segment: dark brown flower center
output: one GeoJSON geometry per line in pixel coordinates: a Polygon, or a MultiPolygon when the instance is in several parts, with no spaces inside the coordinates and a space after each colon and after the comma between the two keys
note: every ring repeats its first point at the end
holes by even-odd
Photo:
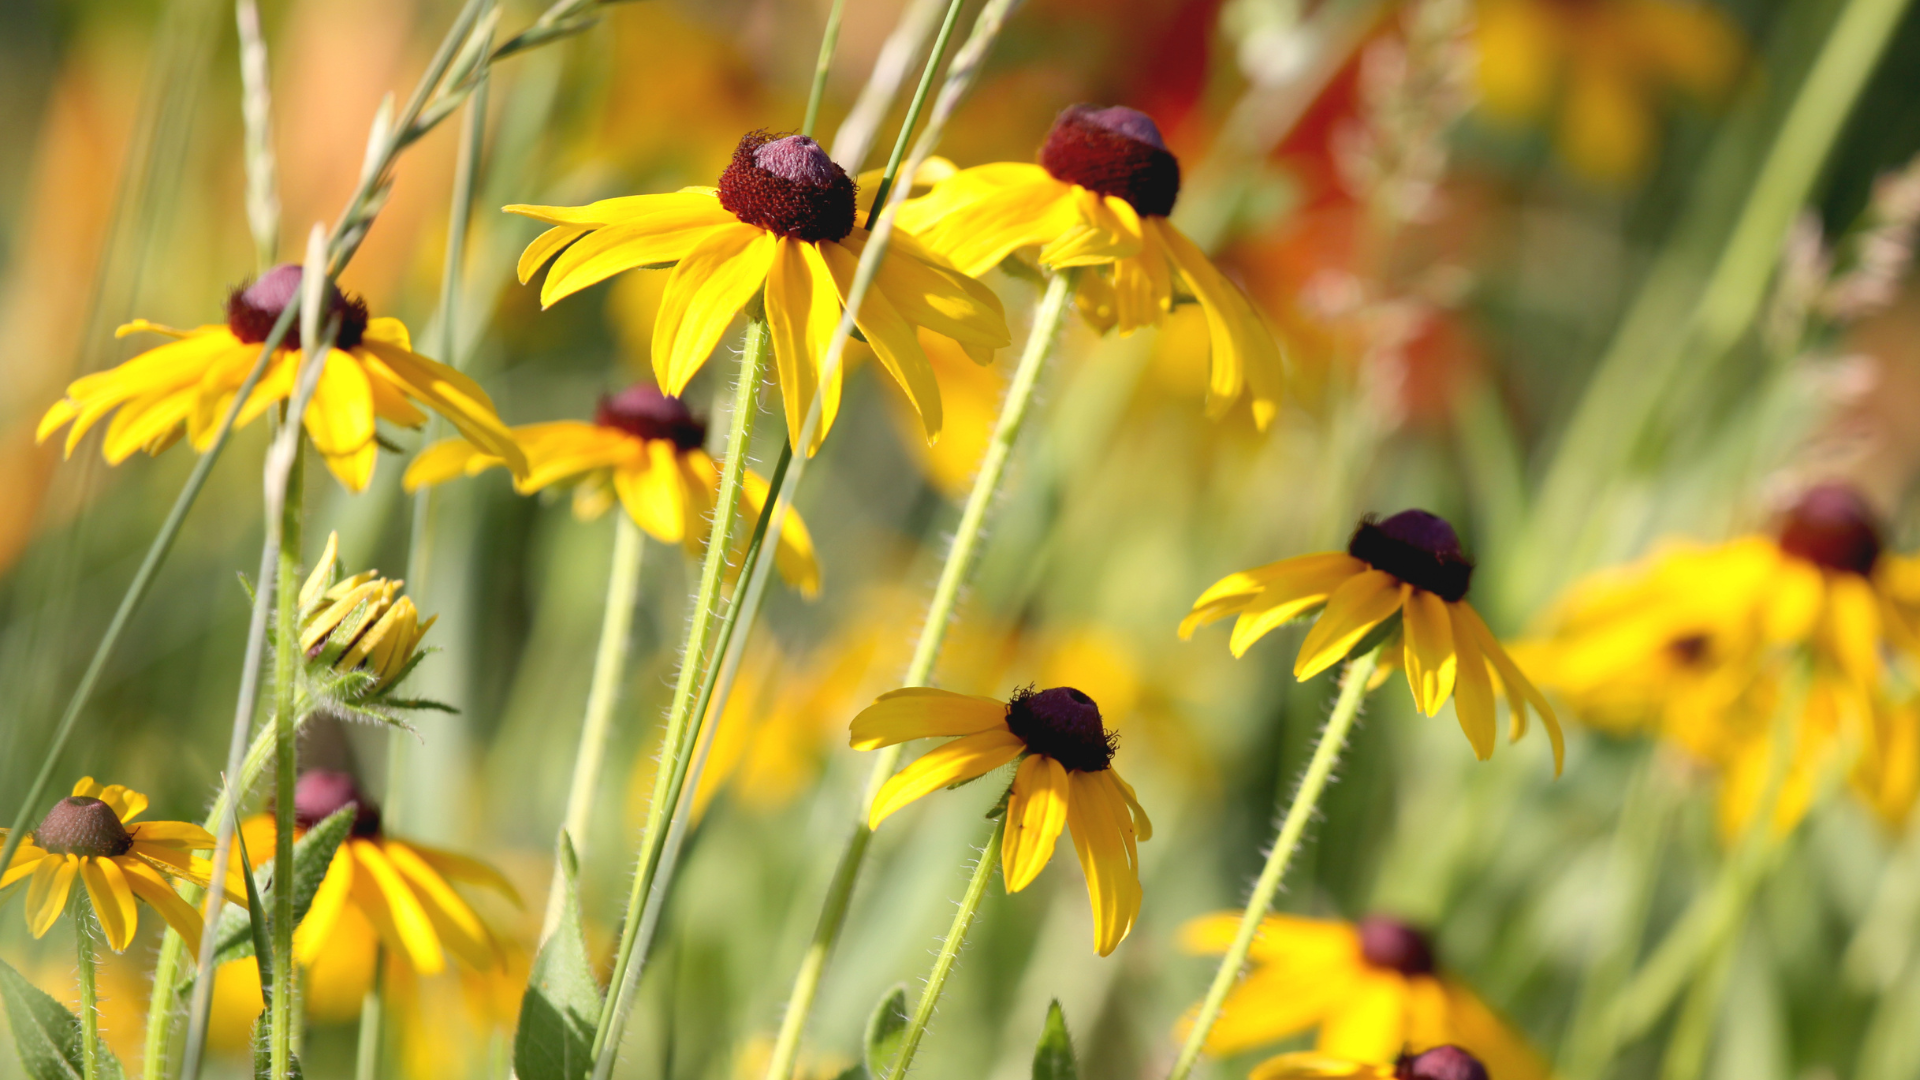
{"type": "Polygon", "coordinates": [[[637,384],[619,393],[601,397],[594,420],[600,426],[614,428],[638,438],[671,440],[681,452],[704,446],[707,432],[706,424],[694,416],[681,399],[665,394],[652,385],[637,384]]]}
{"type": "Polygon", "coordinates": [[[1357,926],[1363,959],[1373,967],[1394,971],[1407,976],[1431,974],[1435,967],[1431,946],[1424,935],[1404,922],[1385,916],[1374,915],[1363,918],[1357,926]]]}
{"type": "Polygon", "coordinates": [[[781,235],[809,242],[841,240],[853,229],[857,186],[811,137],[799,136],[778,137],[761,130],[743,136],[718,184],[721,204],[741,221],[781,235]]]}
{"type": "Polygon", "coordinates": [[[1121,106],[1101,109],[1079,103],[1060,112],[1042,148],[1039,161],[1055,179],[1126,200],[1139,214],[1164,217],[1171,213],[1180,190],[1179,162],[1166,148],[1156,124],[1146,114],[1121,106]]]}
{"type": "Polygon", "coordinates": [[[35,843],[50,853],[97,857],[111,857],[125,854],[133,846],[133,838],[112,808],[98,798],[73,796],[64,799],[54,806],[33,834],[35,843]]]}
{"type": "Polygon", "coordinates": [[[1831,570],[1869,575],[1883,549],[1876,514],[1859,493],[1850,487],[1839,484],[1825,484],[1813,488],[1804,493],[1785,517],[1780,530],[1779,543],[1782,550],[1831,570]]]}
{"type": "Polygon", "coordinates": [[[1082,691],[1068,687],[1057,687],[1037,692],[1027,689],[1016,693],[1008,706],[1007,721],[1009,729],[1025,742],[1030,752],[1053,758],[1069,770],[1092,772],[1108,769],[1117,746],[1117,735],[1106,730],[1097,704],[1082,691]]]}
{"type": "Polygon", "coordinates": [[[377,804],[360,790],[354,778],[349,773],[317,769],[304,772],[296,783],[294,797],[296,824],[309,829],[350,804],[357,807],[351,835],[366,838],[379,836],[381,823],[381,813],[377,804]]]}
{"type": "Polygon", "coordinates": [[[1395,1074],[1396,1080],[1489,1080],[1489,1074],[1480,1061],[1471,1054],[1457,1046],[1445,1045],[1417,1054],[1403,1054],[1398,1063],[1395,1074]]]}
{"type": "Polygon", "coordinates": [[[1449,602],[1460,600],[1468,593],[1474,566],[1463,554],[1455,529],[1444,519],[1421,510],[1405,510],[1378,523],[1368,516],[1357,528],[1347,548],[1350,554],[1414,587],[1430,592],[1449,602]]]}
{"type": "MultiPolygon", "coordinates": [[[[284,310],[299,292],[303,271],[301,266],[289,263],[277,266],[249,284],[233,291],[227,302],[228,327],[243,343],[258,344],[266,341],[284,310]]],[[[345,296],[336,286],[328,284],[328,318],[338,315],[340,324],[335,343],[337,347],[350,349],[360,344],[369,321],[368,308],[362,298],[345,296]]],[[[290,348],[301,348],[300,318],[295,318],[283,339],[283,346],[290,348]]]]}

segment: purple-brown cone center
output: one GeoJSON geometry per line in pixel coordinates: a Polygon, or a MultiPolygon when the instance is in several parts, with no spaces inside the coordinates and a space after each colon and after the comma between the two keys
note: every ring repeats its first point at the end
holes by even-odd
{"type": "Polygon", "coordinates": [[[380,834],[381,814],[378,805],[360,790],[354,778],[349,773],[317,769],[304,772],[296,782],[294,795],[295,821],[301,828],[311,828],[350,804],[357,806],[351,835],[368,839],[380,834]]]}
{"type": "Polygon", "coordinates": [[[1347,547],[1350,554],[1414,587],[1430,592],[1449,602],[1459,601],[1468,593],[1474,564],[1463,554],[1457,534],[1447,520],[1421,510],[1405,510],[1382,521],[1363,519],[1347,547]]]}
{"type": "Polygon", "coordinates": [[[1489,1075],[1483,1064],[1471,1054],[1457,1046],[1443,1045],[1416,1055],[1402,1055],[1395,1072],[1396,1080],[1489,1080],[1489,1075]]]}
{"type": "Polygon", "coordinates": [[[1166,148],[1157,126],[1148,115],[1120,105],[1101,109],[1079,103],[1060,112],[1040,152],[1040,163],[1055,179],[1126,200],[1139,214],[1164,217],[1171,213],[1179,192],[1180,172],[1178,161],[1166,148]]]}
{"type": "Polygon", "coordinates": [[[1109,768],[1118,737],[1105,729],[1098,705],[1082,691],[1068,687],[1056,687],[1035,693],[1030,689],[1016,693],[1008,706],[1007,723],[1010,730],[1025,742],[1030,752],[1053,758],[1069,770],[1093,772],[1109,768]]]}
{"type": "MultiPolygon", "coordinates": [[[[249,284],[233,291],[227,302],[228,327],[245,344],[258,344],[266,341],[284,310],[299,292],[303,271],[301,266],[289,263],[276,266],[249,284]]],[[[349,349],[361,344],[369,319],[368,309],[362,298],[345,296],[337,287],[328,284],[328,318],[338,315],[340,324],[335,343],[337,347],[349,349]]],[[[283,346],[290,348],[301,348],[300,319],[296,317],[283,338],[283,346]]]]}
{"type": "Polygon", "coordinates": [[[1862,496],[1852,488],[1841,484],[1824,484],[1808,490],[1787,513],[1781,527],[1779,543],[1782,550],[1828,569],[1866,575],[1870,574],[1882,550],[1882,543],[1875,513],[1862,496]]]}
{"type": "Polygon", "coordinates": [[[1385,916],[1374,915],[1363,918],[1357,926],[1362,956],[1366,963],[1376,968],[1391,970],[1406,976],[1430,974],[1435,968],[1431,946],[1423,934],[1404,922],[1385,916]]]}
{"type": "Polygon", "coordinates": [[[33,834],[35,843],[50,853],[95,857],[111,857],[125,854],[133,846],[133,838],[111,807],[100,799],[83,796],[72,796],[62,800],[53,807],[33,834]]]}
{"type": "Polygon", "coordinates": [[[637,384],[616,394],[601,397],[594,419],[599,426],[614,428],[638,438],[671,440],[679,450],[686,451],[703,447],[707,432],[706,424],[694,416],[681,399],[666,394],[651,385],[637,384]]]}
{"type": "Polygon", "coordinates": [[[813,139],[800,135],[780,137],[758,130],[743,136],[719,182],[719,202],[741,221],[787,237],[810,242],[841,240],[853,229],[856,204],[856,184],[813,139]]]}

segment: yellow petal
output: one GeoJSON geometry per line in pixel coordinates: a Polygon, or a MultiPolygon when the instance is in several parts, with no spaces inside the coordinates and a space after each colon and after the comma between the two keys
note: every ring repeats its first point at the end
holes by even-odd
{"type": "Polygon", "coordinates": [[[549,259],[592,230],[589,226],[556,225],[542,233],[530,242],[519,258],[516,268],[518,280],[524,286],[549,259]]]}
{"type": "Polygon", "coordinates": [[[1142,226],[1160,243],[1201,306],[1207,318],[1212,354],[1209,379],[1208,411],[1212,415],[1222,415],[1246,386],[1251,387],[1254,419],[1263,430],[1277,412],[1284,375],[1284,361],[1272,331],[1244,293],[1216,269],[1199,248],[1163,218],[1145,218],[1142,226]]]}
{"type": "Polygon", "coordinates": [[[446,878],[493,889],[517,906],[521,905],[520,896],[509,880],[495,868],[479,860],[419,844],[409,844],[410,849],[424,862],[446,878]]]}
{"type": "Polygon", "coordinates": [[[409,882],[441,941],[458,956],[477,969],[489,970],[497,959],[490,935],[478,917],[438,873],[416,855],[407,844],[389,840],[384,849],[393,865],[409,882]]]}
{"type": "MultiPolygon", "coordinates": [[[[1180,626],[1179,635],[1183,640],[1190,638],[1194,630],[1242,609],[1266,590],[1278,583],[1291,580],[1297,575],[1313,576],[1309,570],[1333,566],[1352,566],[1360,561],[1342,552],[1328,552],[1297,557],[1230,574],[1216,582],[1201,594],[1180,626]]],[[[1310,588],[1305,594],[1296,588],[1282,588],[1282,592],[1291,599],[1313,594],[1310,588]]],[[[1359,573],[1365,566],[1357,566],[1349,573],[1359,573]]]]}
{"type": "Polygon", "coordinates": [[[371,390],[365,370],[347,353],[335,349],[329,351],[304,418],[306,430],[316,449],[324,455],[346,455],[370,443],[374,436],[374,420],[371,390]]]}
{"type": "Polygon", "coordinates": [[[870,750],[922,738],[967,736],[989,731],[1006,729],[1007,704],[997,699],[960,694],[931,687],[912,687],[894,690],[882,695],[852,720],[850,744],[856,750],[870,750]]]}
{"type": "Polygon", "coordinates": [[[1412,588],[1407,595],[1403,611],[1403,649],[1404,665],[1417,708],[1427,716],[1436,715],[1453,690],[1458,665],[1447,604],[1438,596],[1423,589],[1412,588]]]}
{"type": "Polygon", "coordinates": [[[680,481],[671,443],[664,440],[647,440],[647,453],[645,458],[617,468],[613,471],[613,482],[622,504],[636,525],[664,543],[679,543],[687,536],[684,489],[680,481]]]}
{"type": "Polygon", "coordinates": [[[1389,1080],[1395,1074],[1390,1066],[1356,1061],[1312,1052],[1296,1052],[1277,1056],[1260,1063],[1249,1073],[1248,1080],[1389,1080]]]}
{"type": "Polygon", "coordinates": [[[432,486],[463,475],[473,475],[474,470],[469,470],[476,457],[482,459],[482,469],[501,464],[500,459],[484,454],[464,439],[448,439],[435,444],[422,451],[409,466],[403,477],[403,490],[412,493],[425,486],[432,486]]]}
{"type": "MultiPolygon", "coordinates": [[[[861,304],[855,321],[876,356],[905,394],[919,416],[929,444],[937,438],[943,424],[940,392],[931,364],[920,344],[912,326],[892,305],[881,290],[869,289],[861,304]]],[[[832,274],[843,303],[850,294],[858,260],[850,249],[837,243],[822,243],[819,250],[832,274]]],[[[888,260],[900,257],[889,253],[888,260]]]]}
{"type": "Polygon", "coordinates": [[[1023,247],[1046,245],[1082,224],[1070,185],[1054,179],[1036,164],[998,163],[964,170],[936,186],[925,196],[905,203],[895,222],[969,276],[980,276],[1023,247]]]}
{"type": "Polygon", "coordinates": [[[1464,601],[1452,604],[1457,625],[1463,625],[1470,630],[1480,651],[1498,676],[1507,694],[1510,710],[1522,713],[1529,704],[1539,714],[1548,732],[1555,763],[1555,775],[1559,776],[1564,764],[1564,736],[1556,714],[1546,700],[1514,663],[1474,609],[1464,601]]]}
{"type": "Polygon", "coordinates": [[[313,897],[306,915],[295,929],[293,954],[299,963],[309,967],[332,942],[333,931],[352,893],[355,861],[349,844],[342,844],[336,848],[328,869],[313,897]]]}
{"type": "Polygon", "coordinates": [[[1008,893],[1017,892],[1029,885],[1050,860],[1060,833],[1066,824],[1069,795],[1067,771],[1057,760],[1041,754],[1033,754],[1024,759],[1016,773],[1009,799],[1002,845],[1002,874],[1008,893]]]}
{"type": "MultiPolygon", "coordinates": [[[[996,350],[1012,343],[1001,302],[991,290],[953,268],[910,236],[896,235],[873,283],[908,322],[959,342],[996,350]]],[[[869,236],[858,229],[840,243],[857,256],[862,253],[869,236]]]]}
{"type": "Polygon", "coordinates": [[[1472,629],[1464,625],[1461,613],[1464,602],[1446,604],[1452,631],[1453,644],[1458,660],[1454,702],[1457,719],[1479,760],[1489,760],[1493,752],[1496,738],[1494,693],[1485,658],[1482,654],[1472,629]]]}
{"type": "Polygon", "coordinates": [[[525,455],[499,416],[489,396],[476,382],[450,367],[399,346],[368,337],[354,355],[368,363],[374,374],[386,377],[449,421],[461,434],[486,453],[500,459],[516,477],[524,477],[528,470],[525,455]]]}
{"type": "Polygon", "coordinates": [[[161,874],[150,867],[133,860],[125,860],[118,864],[123,871],[129,888],[157,912],[184,941],[189,955],[197,954],[203,925],[200,912],[178,895],[173,886],[161,874]]]}
{"type": "Polygon", "coordinates": [[[415,970],[423,974],[434,974],[444,969],[444,955],[431,923],[412,890],[394,867],[377,841],[353,841],[354,854],[359,863],[352,885],[352,891],[361,908],[389,938],[389,945],[401,949],[415,970]]]}
{"type": "MultiPolygon", "coordinates": [[[[816,245],[781,237],[767,280],[766,309],[790,445],[798,446],[803,425],[818,387],[818,377],[842,311],[840,295],[816,245]]],[[[823,402],[822,420],[809,453],[815,451],[831,425],[837,406],[838,375],[832,402],[823,402]]]]}
{"type": "Polygon", "coordinates": [[[629,269],[679,262],[687,256],[716,229],[744,227],[713,198],[695,198],[678,205],[641,215],[623,223],[600,228],[572,244],[554,260],[542,289],[542,307],[548,307],[565,297],[629,269]]]}
{"type": "Polygon", "coordinates": [[[1324,610],[1302,644],[1294,669],[1296,679],[1307,680],[1337,663],[1376,626],[1398,610],[1406,594],[1412,590],[1384,571],[1369,569],[1349,579],[1330,594],[1324,610]]]}
{"type": "MultiPolygon", "coordinates": [[[[797,512],[789,507],[783,519],[779,542],[775,551],[776,566],[782,577],[805,597],[810,599],[818,595],[821,585],[821,573],[810,532],[797,512]]],[[[772,495],[767,481],[749,469],[742,476],[742,500],[749,513],[756,521],[772,495]]]]}
{"type": "Polygon", "coordinates": [[[652,355],[657,382],[664,392],[678,396],[705,362],[740,309],[762,288],[776,253],[778,237],[755,227],[737,223],[712,228],[677,262],[665,286],[655,324],[652,355]]]}
{"type": "Polygon", "coordinates": [[[1393,1061],[1404,1048],[1408,999],[1407,978],[1397,973],[1371,972],[1357,979],[1344,999],[1333,1007],[1321,1025],[1316,1050],[1326,1054],[1363,1061],[1385,1063],[1393,1061]]]}
{"type": "Polygon", "coordinates": [[[1255,642],[1272,630],[1305,614],[1324,603],[1341,584],[1370,568],[1362,561],[1339,551],[1302,557],[1278,564],[1262,592],[1242,606],[1229,641],[1230,652],[1237,657],[1243,656],[1255,642]]]}
{"type": "Polygon", "coordinates": [[[162,821],[138,823],[129,826],[129,831],[136,844],[160,845],[181,850],[202,850],[214,848],[216,842],[214,836],[198,824],[187,822],[162,821]]]}
{"type": "Polygon", "coordinates": [[[1093,915],[1096,951],[1102,956],[1110,955],[1131,930],[1141,902],[1136,861],[1130,855],[1131,827],[1104,770],[1095,773],[1075,772],[1069,774],[1068,823],[1088,888],[1093,915]]]}
{"type": "Polygon", "coordinates": [[[116,952],[124,951],[130,943],[137,926],[138,913],[134,894],[121,867],[112,858],[85,858],[80,861],[79,873],[108,944],[116,952]]]}
{"type": "Polygon", "coordinates": [[[72,883],[78,871],[79,859],[72,855],[50,855],[40,861],[30,882],[25,907],[30,931],[35,938],[44,936],[64,910],[72,883]]]}
{"type": "Polygon", "coordinates": [[[890,815],[914,800],[941,788],[980,776],[1010,762],[1026,749],[1025,743],[1009,731],[1003,729],[982,732],[954,740],[930,751],[890,778],[877,794],[869,812],[869,828],[875,828],[890,815]]]}
{"type": "Polygon", "coordinates": [[[624,196],[597,201],[583,206],[571,207],[516,204],[503,207],[503,211],[554,225],[570,225],[591,228],[618,225],[660,216],[671,216],[697,210],[716,210],[725,214],[713,192],[696,190],[624,196]]]}

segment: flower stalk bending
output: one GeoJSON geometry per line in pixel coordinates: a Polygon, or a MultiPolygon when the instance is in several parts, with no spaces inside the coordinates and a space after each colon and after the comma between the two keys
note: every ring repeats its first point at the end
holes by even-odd
{"type": "Polygon", "coordinates": [[[1246,905],[1234,941],[1223,958],[1168,1079],[1186,1080],[1197,1062],[1228,993],[1240,977],[1250,949],[1332,773],[1361,706],[1383,648],[1378,645],[1350,662],[1343,675],[1339,695],[1267,860],[1246,905]]]}

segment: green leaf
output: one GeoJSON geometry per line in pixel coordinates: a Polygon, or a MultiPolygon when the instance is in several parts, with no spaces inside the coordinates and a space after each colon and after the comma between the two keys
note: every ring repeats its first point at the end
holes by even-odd
{"type": "Polygon", "coordinates": [[[838,1075],[834,1080],[869,1080],[864,1064],[854,1064],[838,1075]]]}
{"type": "Polygon", "coordinates": [[[881,1078],[887,1077],[897,1057],[908,1023],[907,988],[903,982],[893,987],[876,1006],[869,1018],[864,1039],[864,1062],[870,1077],[881,1078]]]}
{"type": "Polygon", "coordinates": [[[250,930],[264,1000],[271,1003],[273,988],[272,952],[268,944],[268,915],[261,898],[252,862],[241,831],[236,830],[234,837],[242,862],[250,930]]]}
{"type": "Polygon", "coordinates": [[[536,957],[522,1004],[514,1048],[514,1067],[520,1080],[577,1080],[588,1075],[593,1065],[592,1043],[604,1002],[588,956],[580,919],[577,886],[577,858],[564,829],[559,837],[559,867],[563,884],[561,923],[536,957]]]}
{"type": "MultiPolygon", "coordinates": [[[[32,1080],[79,1080],[84,1074],[81,1045],[82,1035],[80,1020],[62,1004],[36,987],[11,966],[0,960],[0,998],[4,998],[9,1021],[26,1074],[32,1080]]],[[[97,1073],[102,1080],[121,1080],[122,1072],[116,1058],[102,1044],[97,1073]]]]}
{"type": "MultiPolygon", "coordinates": [[[[292,885],[292,905],[295,927],[304,918],[339,846],[349,836],[356,814],[355,808],[350,805],[336,812],[306,832],[294,845],[292,885]]],[[[251,921],[243,914],[228,908],[222,916],[217,929],[219,943],[215,958],[216,965],[256,954],[251,921]]],[[[270,898],[273,890],[263,890],[263,896],[270,898]]]]}
{"type": "MultiPolygon", "coordinates": [[[[254,1025],[251,1043],[254,1080],[272,1080],[269,1010],[263,1010],[254,1025]]],[[[289,1051],[289,1064],[288,1075],[291,1080],[302,1080],[303,1074],[298,1056],[289,1051]]]]}
{"type": "Polygon", "coordinates": [[[1032,1080],[1078,1080],[1077,1064],[1061,1006],[1057,999],[1051,1002],[1043,1031],[1035,1050],[1032,1069],[1032,1080]]]}

